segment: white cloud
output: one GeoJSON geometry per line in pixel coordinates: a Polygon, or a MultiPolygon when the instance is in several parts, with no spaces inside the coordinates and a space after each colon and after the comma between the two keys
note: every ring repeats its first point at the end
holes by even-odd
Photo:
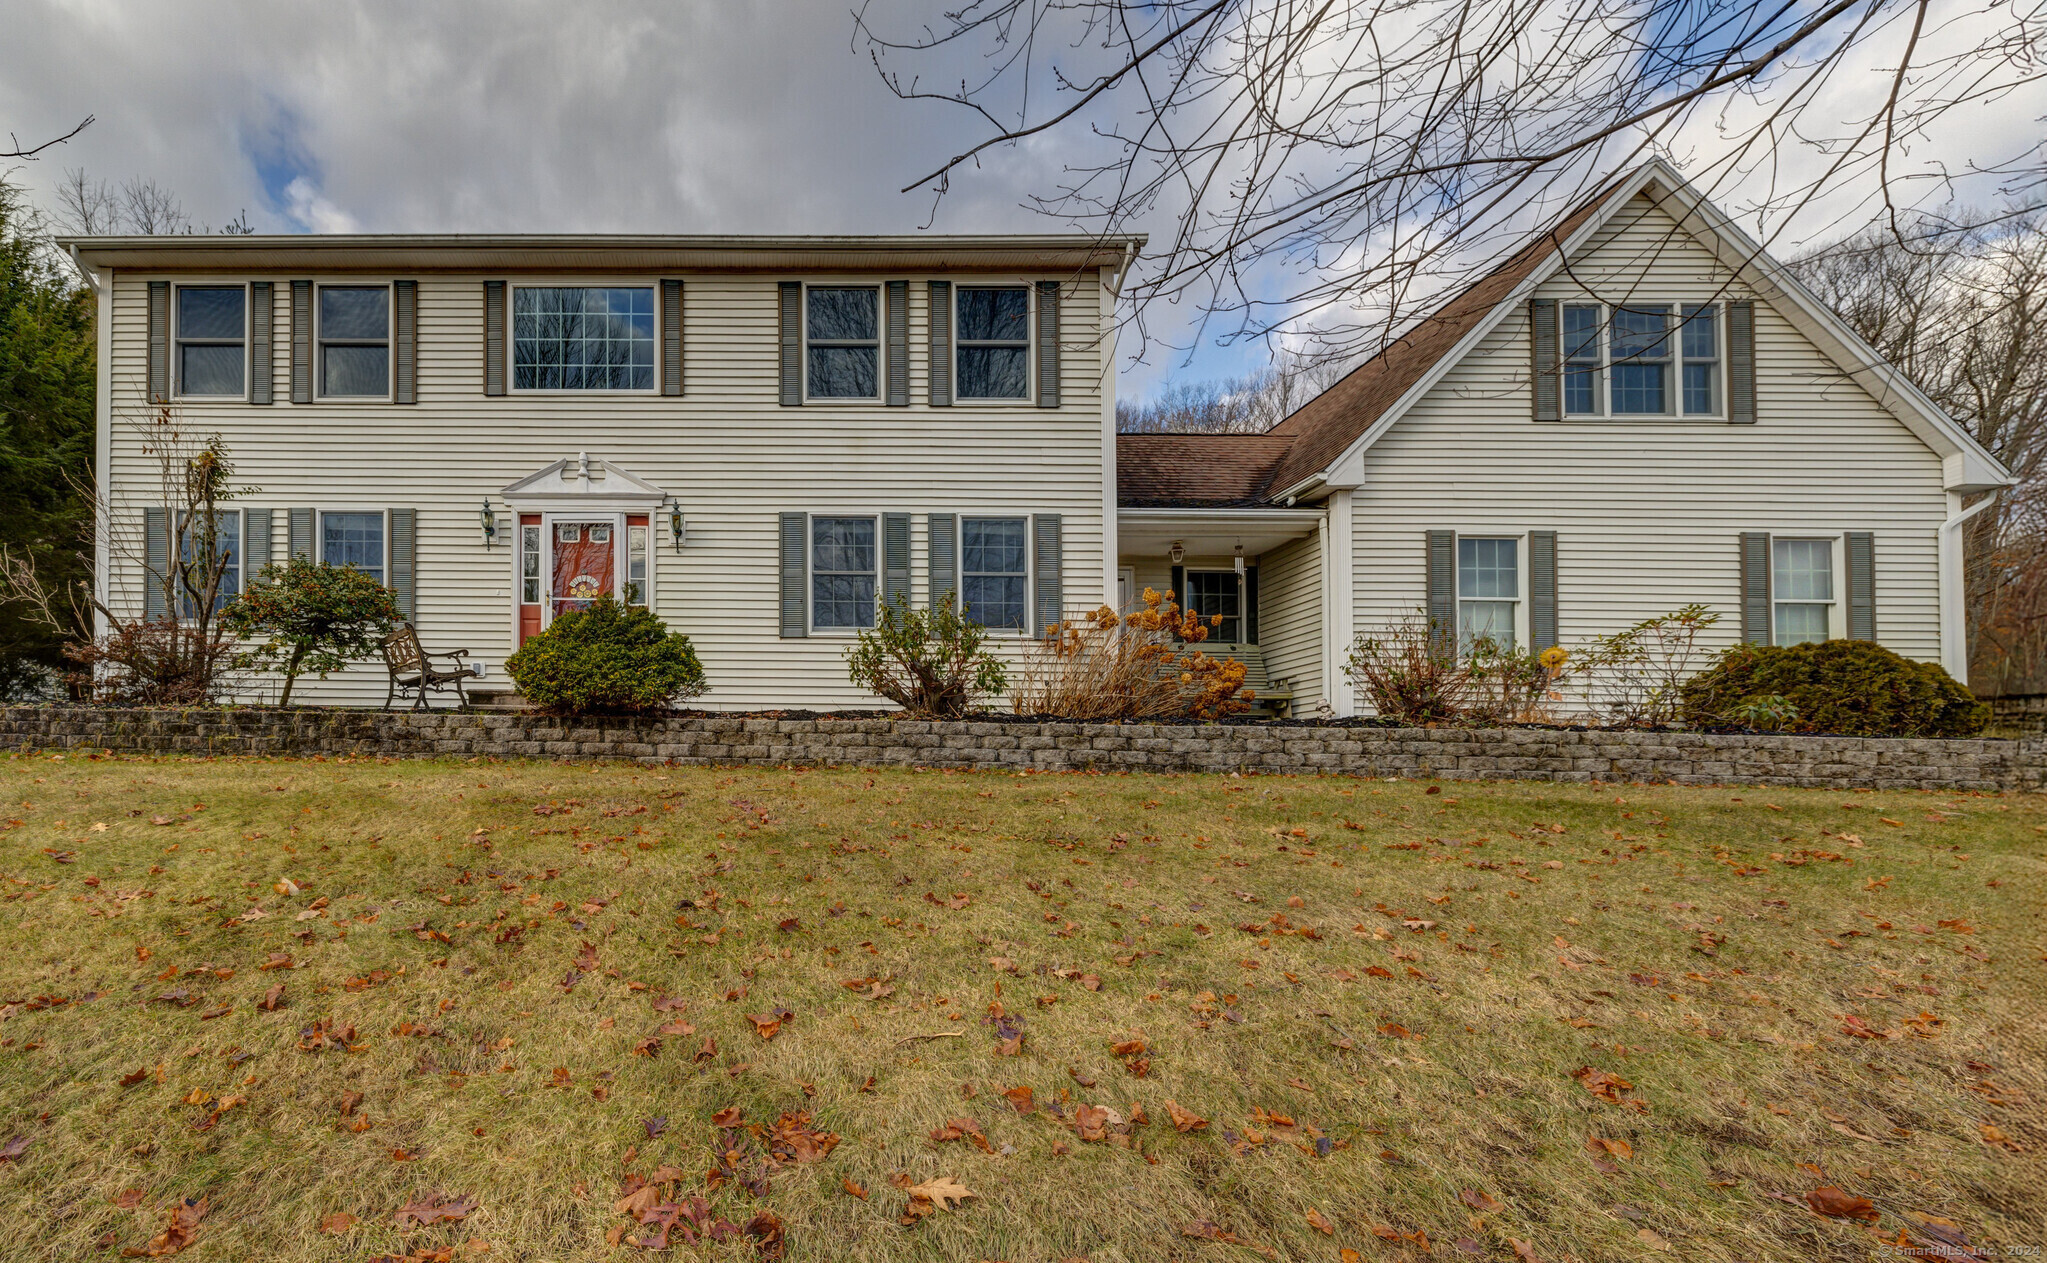
{"type": "Polygon", "coordinates": [[[309,233],[353,233],[361,230],[356,218],[324,196],[309,177],[301,176],[290,181],[284,188],[285,211],[293,221],[309,233]]]}

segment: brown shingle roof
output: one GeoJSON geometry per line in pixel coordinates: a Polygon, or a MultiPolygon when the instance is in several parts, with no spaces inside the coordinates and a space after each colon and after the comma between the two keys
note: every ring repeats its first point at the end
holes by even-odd
{"type": "Polygon", "coordinates": [[[1624,175],[1596,194],[1497,268],[1403,333],[1379,353],[1268,431],[1265,437],[1286,437],[1293,442],[1273,472],[1268,490],[1277,493],[1317,473],[1333,462],[1576,230],[1627,180],[1624,175]]]}
{"type": "Polygon", "coordinates": [[[1139,434],[1117,435],[1117,500],[1124,507],[1249,507],[1264,503],[1274,470],[1294,440],[1290,437],[1267,434],[1139,434]]]}

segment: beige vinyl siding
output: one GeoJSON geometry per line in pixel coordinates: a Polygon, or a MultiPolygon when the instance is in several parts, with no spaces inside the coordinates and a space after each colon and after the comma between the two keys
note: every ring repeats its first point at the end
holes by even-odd
{"type": "MultiPolygon", "coordinates": [[[[678,555],[659,516],[652,531],[653,607],[670,626],[692,637],[713,691],[698,704],[715,708],[878,705],[846,681],[843,635],[778,638],[777,515],[782,512],[913,514],[913,595],[926,599],[926,513],[1062,515],[1065,603],[1090,609],[1102,598],[1103,488],[1100,305],[1095,277],[1065,283],[1062,305],[1061,408],[993,404],[926,407],[922,354],[928,300],[924,277],[911,275],[911,405],[837,404],[777,405],[777,280],[889,280],[900,275],[684,274],[685,396],[483,395],[483,283],[654,284],[658,276],[425,275],[418,279],[418,404],[288,403],[289,277],[277,275],[277,404],[181,404],[186,429],[221,434],[254,507],[414,508],[418,511],[417,626],[429,651],[469,647],[490,673],[484,687],[510,688],[501,664],[513,647],[517,520],[498,492],[551,462],[587,451],[661,487],[682,502],[689,542],[678,555]],[[487,496],[498,514],[499,542],[485,549],[477,513],[487,496]]],[[[144,400],[147,275],[114,277],[112,474],[116,515],[139,533],[143,490],[155,477],[127,418],[144,400]]],[[[366,663],[304,688],[308,701],[382,703],[382,666],[366,663]]],[[[115,557],[115,596],[140,608],[139,572],[115,557]]],[[[1035,276],[973,276],[978,280],[1028,282],[1035,276]]],[[[279,518],[277,556],[287,547],[279,518]]]]}
{"type": "MultiPolygon", "coordinates": [[[[1738,537],[1743,530],[1832,537],[1849,530],[1875,531],[1878,641],[1914,659],[1939,660],[1937,531],[1947,511],[1940,459],[1773,310],[1757,300],[1755,319],[1757,424],[1671,420],[1531,420],[1529,335],[1525,308],[1516,311],[1389,430],[1365,456],[1363,486],[1355,492],[1355,619],[1361,634],[1418,608],[1424,599],[1424,531],[1517,535],[1534,528],[1557,530],[1559,633],[1566,648],[1696,600],[1721,614],[1711,647],[1732,644],[1739,636],[1738,537]]],[[[1637,199],[1573,261],[1571,271],[1542,285],[1539,298],[1583,299],[1580,277],[1604,297],[1677,302],[1754,298],[1711,254],[1644,199],[1637,199]]],[[[1845,634],[1845,608],[1837,608],[1835,635],[1845,634]]]]}
{"type": "Polygon", "coordinates": [[[1322,677],[1323,639],[1322,559],[1319,534],[1312,534],[1263,553],[1259,560],[1259,633],[1268,679],[1287,682],[1293,691],[1292,714],[1309,714],[1325,696],[1322,677]]]}

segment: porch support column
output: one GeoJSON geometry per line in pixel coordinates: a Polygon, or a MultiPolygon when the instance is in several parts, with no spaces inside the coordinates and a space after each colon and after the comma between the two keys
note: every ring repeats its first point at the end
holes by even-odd
{"type": "Polygon", "coordinates": [[[1329,646],[1325,661],[1325,692],[1337,717],[1357,714],[1356,692],[1342,670],[1354,636],[1355,612],[1354,595],[1355,573],[1354,561],[1353,490],[1338,489],[1328,499],[1323,551],[1326,565],[1324,624],[1329,646]]]}

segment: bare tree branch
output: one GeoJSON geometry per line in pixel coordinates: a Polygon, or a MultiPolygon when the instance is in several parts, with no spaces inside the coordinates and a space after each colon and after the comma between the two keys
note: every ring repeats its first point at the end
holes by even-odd
{"type": "Polygon", "coordinates": [[[63,135],[28,148],[23,147],[16,134],[10,132],[10,143],[15,147],[10,151],[0,151],[0,160],[14,159],[34,162],[43,151],[67,142],[81,133],[95,121],[94,115],[88,115],[68,132],[63,135]]]}

